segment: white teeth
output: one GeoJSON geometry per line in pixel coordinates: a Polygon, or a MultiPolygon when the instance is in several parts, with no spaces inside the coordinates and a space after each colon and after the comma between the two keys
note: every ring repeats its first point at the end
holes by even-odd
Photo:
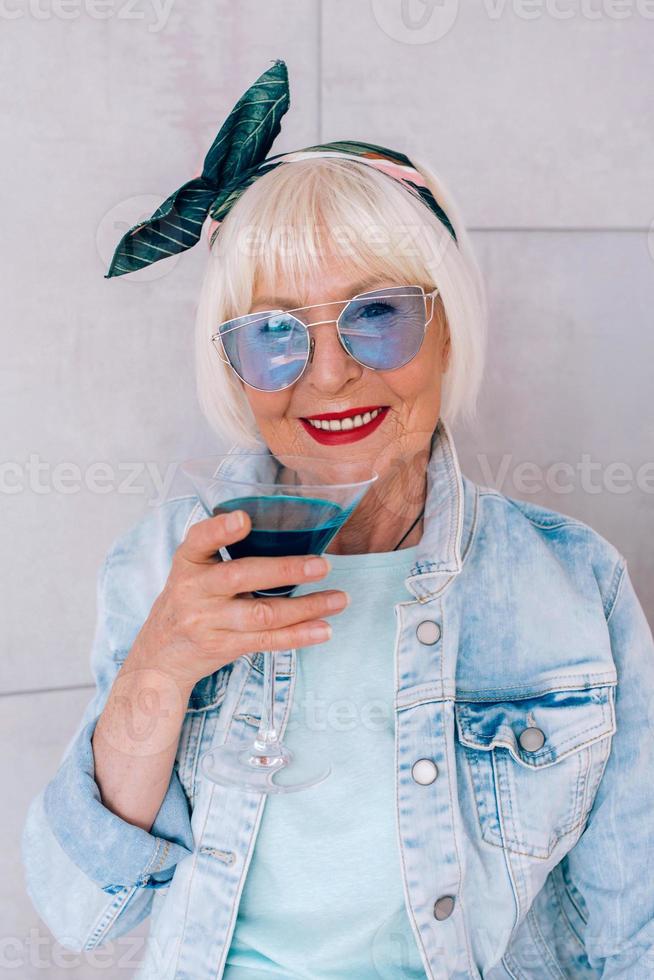
{"type": "Polygon", "coordinates": [[[312,426],[319,429],[331,431],[344,431],[353,429],[361,426],[367,424],[379,415],[382,409],[376,409],[371,412],[366,412],[362,415],[351,416],[340,419],[323,420],[306,419],[312,426]]]}

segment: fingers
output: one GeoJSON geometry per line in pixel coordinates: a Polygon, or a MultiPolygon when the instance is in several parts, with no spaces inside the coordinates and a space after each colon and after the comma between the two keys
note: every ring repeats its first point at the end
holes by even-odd
{"type": "Polygon", "coordinates": [[[250,518],[245,511],[239,510],[209,518],[192,525],[177,552],[180,558],[195,564],[215,564],[214,555],[219,549],[242,539],[249,533],[251,526],[250,518]]]}
{"type": "Polygon", "coordinates": [[[207,568],[202,580],[207,593],[216,596],[230,596],[287,585],[296,585],[312,582],[324,577],[330,569],[329,563],[325,558],[309,555],[273,558],[269,557],[249,557],[232,560],[207,568]]]}
{"type": "Polygon", "coordinates": [[[260,651],[264,652],[285,650],[313,645],[324,642],[330,639],[332,630],[329,623],[318,620],[314,620],[275,630],[262,630],[239,634],[239,644],[242,648],[242,652],[260,651]]]}
{"type": "Polygon", "coordinates": [[[282,598],[236,598],[225,607],[221,615],[223,629],[241,630],[245,632],[278,631],[294,625],[303,625],[338,613],[345,609],[349,602],[349,596],[342,591],[330,590],[312,593],[306,596],[282,598]]]}

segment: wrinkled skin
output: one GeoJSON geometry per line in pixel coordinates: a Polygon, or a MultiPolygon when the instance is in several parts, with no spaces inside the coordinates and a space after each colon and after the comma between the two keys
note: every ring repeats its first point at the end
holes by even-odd
{"type": "MultiPolygon", "coordinates": [[[[242,384],[262,437],[272,452],[332,459],[345,457],[366,462],[379,474],[379,479],[327,551],[334,553],[380,552],[392,549],[420,511],[426,492],[425,472],[430,441],[439,418],[443,373],[447,370],[449,339],[442,303],[437,295],[423,344],[414,359],[398,370],[382,372],[363,367],[342,349],[333,322],[319,324],[310,330],[315,340],[314,358],[296,384],[280,392],[263,392],[242,384]],[[390,406],[386,417],[380,426],[363,440],[342,446],[319,445],[299,422],[300,418],[367,405],[390,406]]],[[[272,282],[261,278],[257,283],[250,312],[271,308],[271,297],[286,297],[292,301],[277,304],[285,309],[317,303],[324,304],[300,314],[307,325],[338,315],[345,304],[332,302],[356,295],[358,285],[333,255],[327,255],[319,277],[307,278],[300,293],[296,285],[279,278],[272,282]]],[[[421,522],[403,543],[404,548],[417,543],[421,535],[421,522]]],[[[402,280],[381,280],[374,288],[403,285],[402,280]]],[[[427,292],[432,284],[422,283],[427,292]]]]}

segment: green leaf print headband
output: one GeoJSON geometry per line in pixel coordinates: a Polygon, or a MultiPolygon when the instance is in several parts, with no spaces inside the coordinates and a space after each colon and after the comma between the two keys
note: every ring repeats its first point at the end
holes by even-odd
{"type": "Polygon", "coordinates": [[[209,243],[211,248],[221,222],[246,189],[258,178],[280,164],[315,156],[327,156],[355,159],[382,171],[399,181],[429,207],[456,241],[456,235],[449,219],[428,188],[423,177],[406,155],[377,145],[354,141],[339,141],[316,145],[297,151],[266,157],[281,128],[281,118],[288,110],[290,102],[287,68],[284,61],[277,59],[239,99],[222,126],[204,161],[202,171],[169,196],[150,217],[131,228],[118,242],[105,279],[133,272],[162,259],[193,247],[200,239],[204,222],[209,215],[214,222],[209,243]]]}

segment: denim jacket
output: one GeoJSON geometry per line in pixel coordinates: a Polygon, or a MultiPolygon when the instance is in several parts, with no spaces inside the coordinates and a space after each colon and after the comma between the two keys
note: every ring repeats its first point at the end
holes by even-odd
{"type": "MultiPolygon", "coordinates": [[[[406,599],[395,606],[397,627],[394,656],[397,838],[407,912],[428,979],[544,980],[553,978],[642,980],[654,976],[654,642],[621,552],[581,521],[476,484],[461,473],[449,426],[440,420],[432,443],[423,538],[406,586],[406,599]]],[[[91,659],[97,689],[53,779],[31,803],[22,842],[29,894],[44,921],[61,944],[81,952],[123,936],[149,915],[149,935],[138,971],[139,980],[214,980],[222,975],[266,797],[210,784],[200,772],[198,758],[213,745],[250,741],[262,700],[262,654],[244,655],[196,684],[190,697],[168,790],[150,833],[129,824],[103,806],[94,776],[91,736],[114,679],[167,576],[173,553],[193,523],[206,517],[196,497],[168,500],[146,516],[111,547],[98,579],[98,619],[91,659]]],[[[294,688],[296,653],[290,649],[277,655],[276,717],[283,735],[294,688]]]]}

